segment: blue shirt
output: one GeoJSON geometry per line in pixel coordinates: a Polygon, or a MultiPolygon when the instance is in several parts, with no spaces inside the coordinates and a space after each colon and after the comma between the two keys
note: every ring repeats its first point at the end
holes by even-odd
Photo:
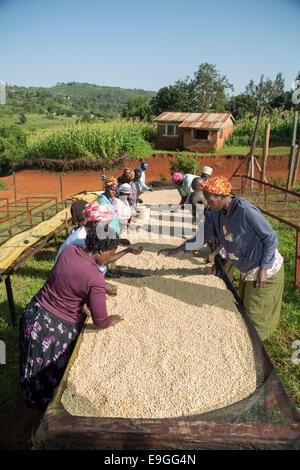
{"type": "Polygon", "coordinates": [[[145,190],[149,191],[150,189],[145,183],[145,171],[141,169],[141,167],[136,168],[141,171],[141,176],[138,182],[139,186],[139,189],[142,190],[144,189],[145,190]]]}
{"type": "MultiPolygon", "coordinates": [[[[268,269],[272,267],[275,257],[275,251],[278,245],[278,238],[276,233],[266,219],[262,215],[260,210],[244,198],[234,196],[227,212],[224,210],[218,211],[208,210],[204,224],[204,243],[209,241],[214,234],[214,229],[220,241],[227,252],[229,257],[233,263],[240,271],[244,273],[257,267],[268,269]]],[[[187,241],[183,246],[186,251],[186,245],[187,241]]],[[[196,236],[188,241],[192,242],[196,236]]]]}

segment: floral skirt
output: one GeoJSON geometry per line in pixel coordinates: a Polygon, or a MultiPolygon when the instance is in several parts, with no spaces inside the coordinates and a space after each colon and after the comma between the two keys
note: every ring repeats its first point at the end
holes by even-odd
{"type": "Polygon", "coordinates": [[[84,321],[84,317],[77,323],[72,323],[61,319],[40,306],[33,297],[26,307],[20,321],[19,343],[20,351],[20,375],[21,387],[25,396],[25,401],[29,407],[41,410],[45,409],[52,399],[61,380],[75,345],[82,326],[84,321]]]}

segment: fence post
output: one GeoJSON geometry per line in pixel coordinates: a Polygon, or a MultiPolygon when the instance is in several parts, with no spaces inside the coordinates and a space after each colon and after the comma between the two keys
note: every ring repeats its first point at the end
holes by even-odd
{"type": "Polygon", "coordinates": [[[198,153],[197,151],[194,157],[194,167],[193,174],[196,174],[196,170],[197,162],[198,153]]]}
{"type": "Polygon", "coordinates": [[[61,201],[63,201],[63,193],[62,178],[62,173],[59,174],[60,180],[60,187],[61,197],[61,201]]]}
{"type": "Polygon", "coordinates": [[[267,123],[265,127],[264,141],[263,150],[262,170],[261,177],[261,181],[263,182],[267,182],[266,177],[266,168],[268,155],[269,149],[270,128],[270,123],[267,123]]]}
{"type": "Polygon", "coordinates": [[[13,172],[13,177],[14,191],[14,198],[16,202],[16,183],[15,172],[13,172]]]}
{"type": "Polygon", "coordinates": [[[295,111],[294,118],[293,134],[289,160],[289,170],[287,184],[287,189],[289,190],[292,184],[293,175],[294,173],[296,146],[295,147],[296,142],[296,138],[298,121],[298,111],[295,111]]]}
{"type": "Polygon", "coordinates": [[[296,185],[297,175],[299,166],[300,154],[300,139],[299,139],[297,152],[296,155],[294,163],[294,168],[292,182],[292,186],[296,185]]]}
{"type": "MultiPolygon", "coordinates": [[[[255,130],[251,146],[249,157],[249,163],[247,172],[247,176],[251,176],[251,178],[254,178],[254,155],[259,127],[263,109],[263,107],[260,107],[259,112],[257,119],[255,130]]],[[[253,181],[251,181],[251,189],[253,189],[253,181]]]]}

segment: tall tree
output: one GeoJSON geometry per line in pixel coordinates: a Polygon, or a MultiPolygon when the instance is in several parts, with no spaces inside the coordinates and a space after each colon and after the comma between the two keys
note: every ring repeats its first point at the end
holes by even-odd
{"type": "Polygon", "coordinates": [[[192,106],[192,110],[196,112],[207,112],[211,111],[220,112],[225,110],[225,105],[227,97],[226,92],[227,89],[235,90],[234,88],[225,75],[222,76],[214,64],[202,63],[194,74],[194,78],[190,84],[190,105],[192,106]]]}
{"type": "Polygon", "coordinates": [[[227,101],[226,106],[226,110],[230,112],[236,120],[244,118],[248,113],[253,114],[257,113],[257,105],[255,101],[251,96],[244,94],[238,94],[240,95],[230,97],[227,101]]]}
{"type": "Polygon", "coordinates": [[[280,71],[276,76],[274,81],[268,78],[264,79],[264,75],[261,75],[259,82],[255,84],[252,78],[249,83],[245,88],[245,94],[249,96],[257,103],[257,107],[266,105],[284,92],[284,85],[285,87],[284,79],[280,71]]]}
{"type": "Polygon", "coordinates": [[[148,97],[136,96],[138,97],[130,97],[127,102],[124,108],[123,113],[123,117],[132,118],[137,118],[141,120],[150,120],[151,116],[151,109],[149,103],[148,97]]]}
{"type": "Polygon", "coordinates": [[[226,89],[233,89],[233,85],[229,83],[228,79],[217,71],[215,65],[206,63],[202,63],[194,74],[194,78],[187,77],[184,81],[178,79],[174,85],[160,89],[157,94],[150,102],[154,114],[157,115],[165,111],[190,112],[202,112],[211,111],[220,112],[225,110],[226,97],[226,89]]]}
{"type": "Polygon", "coordinates": [[[163,112],[168,111],[175,111],[179,112],[190,111],[189,102],[188,86],[187,82],[180,81],[178,80],[175,84],[170,86],[161,88],[158,92],[156,96],[151,99],[150,104],[153,114],[157,116],[163,112]]]}

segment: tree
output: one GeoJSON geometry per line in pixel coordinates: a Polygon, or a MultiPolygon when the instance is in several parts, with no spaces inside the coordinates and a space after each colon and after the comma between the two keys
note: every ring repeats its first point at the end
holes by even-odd
{"type": "Polygon", "coordinates": [[[190,111],[189,106],[189,100],[188,85],[184,82],[177,81],[174,85],[169,85],[171,86],[161,88],[158,92],[156,96],[151,99],[150,104],[151,109],[153,114],[157,116],[163,112],[168,111],[175,111],[179,112],[190,111]]]}
{"type": "Polygon", "coordinates": [[[26,123],[27,119],[24,113],[21,113],[19,117],[19,123],[22,124],[26,123]]]}
{"type": "Polygon", "coordinates": [[[264,75],[261,75],[260,80],[256,86],[252,78],[249,83],[245,88],[245,94],[249,96],[257,103],[257,107],[264,106],[269,103],[284,92],[284,79],[280,71],[276,76],[274,81],[268,78],[264,79],[264,75]]]}
{"type": "Polygon", "coordinates": [[[274,98],[272,100],[268,105],[272,108],[279,108],[283,110],[290,110],[293,105],[292,100],[292,91],[287,91],[282,93],[274,98]]]}
{"type": "Polygon", "coordinates": [[[194,78],[187,77],[184,81],[178,80],[172,85],[160,89],[157,94],[150,102],[153,114],[158,115],[165,111],[190,112],[204,112],[211,111],[220,112],[225,110],[225,105],[227,97],[225,89],[233,89],[233,85],[229,83],[226,77],[219,74],[214,64],[202,63],[194,74],[194,78]]]}
{"type": "Polygon", "coordinates": [[[225,90],[228,89],[234,90],[234,86],[230,83],[225,75],[222,76],[219,71],[217,71],[215,65],[207,63],[202,63],[194,74],[194,78],[190,84],[190,103],[193,111],[200,112],[208,112],[210,111],[221,112],[225,110],[225,104],[227,97],[225,90]]]}
{"type": "Polygon", "coordinates": [[[150,108],[148,97],[136,96],[138,97],[130,97],[127,102],[124,108],[122,113],[123,117],[128,118],[137,118],[141,120],[148,120],[148,122],[151,118],[151,106],[150,108]]]}
{"type": "Polygon", "coordinates": [[[239,94],[239,95],[231,97],[227,100],[226,106],[226,110],[230,112],[236,120],[244,118],[248,113],[253,114],[257,113],[257,104],[251,96],[244,94],[239,94]]]}

